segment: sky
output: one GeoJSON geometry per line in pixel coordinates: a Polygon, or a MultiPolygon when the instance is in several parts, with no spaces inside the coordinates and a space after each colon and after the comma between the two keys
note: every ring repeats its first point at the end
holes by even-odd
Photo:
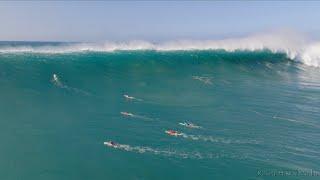
{"type": "Polygon", "coordinates": [[[7,1],[0,1],[0,41],[104,41],[109,40],[113,41],[134,40],[152,40],[156,41],[178,39],[212,39],[223,38],[231,36],[241,36],[254,33],[280,29],[289,29],[295,31],[317,35],[320,30],[320,2],[299,2],[295,1],[291,2],[286,1],[282,2],[268,1],[263,2],[237,1],[230,2],[216,1],[150,1],[95,1],[91,2],[87,1],[15,1],[11,2],[7,1]]]}

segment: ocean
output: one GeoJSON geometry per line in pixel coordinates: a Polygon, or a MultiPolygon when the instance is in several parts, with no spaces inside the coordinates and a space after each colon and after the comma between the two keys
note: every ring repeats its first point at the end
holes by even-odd
{"type": "Polygon", "coordinates": [[[293,59],[286,50],[275,51],[271,48],[250,49],[246,48],[239,49],[213,48],[194,49],[190,45],[185,49],[164,49],[138,47],[134,49],[131,44],[119,49],[113,47],[103,52],[103,46],[89,47],[73,43],[1,42],[0,48],[0,139],[2,144],[0,150],[0,179],[5,180],[23,179],[28,180],[64,180],[113,179],[117,180],[182,179],[186,180],[205,179],[319,179],[320,173],[320,114],[320,71],[316,61],[311,61],[304,55],[293,59]],[[176,136],[167,135],[166,130],[178,131],[176,136]],[[196,126],[184,126],[178,123],[190,123],[196,126]],[[114,146],[104,145],[109,141],[114,141],[114,146]]]}

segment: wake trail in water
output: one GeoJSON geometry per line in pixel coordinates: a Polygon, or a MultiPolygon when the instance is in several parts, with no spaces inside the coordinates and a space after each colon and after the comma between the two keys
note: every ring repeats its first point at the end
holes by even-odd
{"type": "Polygon", "coordinates": [[[105,145],[112,148],[130,152],[139,153],[141,154],[146,153],[163,156],[170,157],[174,157],[186,159],[210,159],[227,158],[242,159],[246,157],[244,156],[234,154],[218,153],[212,154],[214,153],[205,154],[198,152],[185,152],[174,150],[164,150],[143,146],[132,146],[125,144],[121,144],[109,145],[109,142],[104,142],[104,146],[105,145]]]}
{"type": "Polygon", "coordinates": [[[278,115],[276,115],[271,118],[276,119],[280,119],[289,121],[298,123],[302,123],[299,121],[294,119],[282,117],[276,116],[278,115]]]}
{"type": "Polygon", "coordinates": [[[149,117],[144,116],[131,113],[127,112],[120,112],[120,114],[126,117],[128,117],[140,119],[148,121],[152,121],[156,119],[154,119],[149,117]]]}
{"type": "Polygon", "coordinates": [[[259,141],[255,140],[239,140],[227,139],[220,137],[207,136],[199,135],[193,135],[184,133],[180,133],[182,134],[178,136],[187,139],[194,140],[199,141],[197,140],[208,142],[216,143],[233,144],[259,144],[259,141]]]}
{"type": "Polygon", "coordinates": [[[308,125],[309,126],[317,128],[320,128],[320,126],[316,125],[316,124],[304,121],[302,121],[295,119],[285,117],[277,116],[279,115],[270,116],[263,114],[257,111],[253,110],[250,109],[250,111],[255,113],[260,116],[268,118],[278,119],[279,120],[283,120],[291,122],[298,124],[308,125]]]}
{"type": "Polygon", "coordinates": [[[82,94],[87,96],[91,96],[91,94],[83,90],[77,88],[66,86],[68,85],[63,84],[57,74],[53,74],[52,80],[53,84],[57,86],[58,87],[71,91],[82,94]]]}
{"type": "Polygon", "coordinates": [[[320,128],[320,126],[319,126],[315,124],[303,121],[300,121],[295,119],[283,117],[280,117],[276,115],[271,118],[276,119],[278,119],[287,121],[292,122],[299,124],[307,125],[312,127],[319,128],[320,128]]]}

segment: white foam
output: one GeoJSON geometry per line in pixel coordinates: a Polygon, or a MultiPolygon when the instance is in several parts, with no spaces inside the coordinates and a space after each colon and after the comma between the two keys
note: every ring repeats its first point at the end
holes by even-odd
{"type": "Polygon", "coordinates": [[[61,53],[84,52],[88,51],[103,52],[110,52],[118,50],[148,50],[165,51],[188,50],[224,50],[231,52],[238,50],[247,51],[252,51],[269,50],[275,53],[285,53],[288,58],[301,62],[307,65],[318,67],[320,66],[320,42],[312,41],[307,41],[305,37],[299,34],[289,31],[281,31],[283,32],[262,33],[240,38],[232,38],[221,40],[182,40],[170,41],[159,43],[155,43],[144,41],[115,42],[95,43],[79,43],[67,44],[56,46],[40,46],[36,47],[30,46],[17,46],[13,47],[9,46],[0,48],[0,53],[15,53],[20,52],[43,53],[61,53]]]}

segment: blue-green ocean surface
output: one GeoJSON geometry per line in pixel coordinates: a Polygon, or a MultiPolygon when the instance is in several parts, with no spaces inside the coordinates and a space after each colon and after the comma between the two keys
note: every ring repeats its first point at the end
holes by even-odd
{"type": "Polygon", "coordinates": [[[289,60],[285,54],[262,51],[242,51],[228,52],[220,50],[210,51],[139,51],[49,53],[17,52],[0,52],[0,180],[86,180],[91,179],[142,180],[185,179],[183,180],[211,179],[320,179],[320,69],[289,60]],[[190,122],[203,128],[190,128],[178,125],[183,122],[190,122]],[[180,136],[170,136],[164,132],[171,129],[178,131],[180,136]],[[119,143],[116,148],[103,145],[107,140],[119,143]],[[132,113],[126,117],[121,112],[132,113]],[[134,98],[125,98],[124,94],[134,98]]]}

